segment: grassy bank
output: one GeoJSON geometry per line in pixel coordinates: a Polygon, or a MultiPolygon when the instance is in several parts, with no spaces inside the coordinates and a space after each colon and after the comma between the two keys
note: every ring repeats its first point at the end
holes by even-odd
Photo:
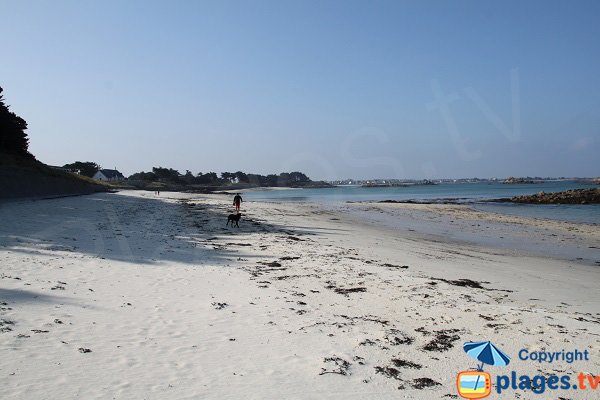
{"type": "Polygon", "coordinates": [[[0,198],[47,197],[64,196],[107,191],[110,187],[86,177],[54,169],[36,160],[24,158],[10,154],[0,153],[0,198]]]}

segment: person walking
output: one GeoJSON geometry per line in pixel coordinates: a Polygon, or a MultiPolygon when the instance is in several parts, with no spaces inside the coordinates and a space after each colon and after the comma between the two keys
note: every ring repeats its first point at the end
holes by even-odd
{"type": "Polygon", "coordinates": [[[234,197],[233,202],[234,207],[235,205],[235,209],[238,213],[240,211],[240,207],[241,203],[243,200],[239,193],[234,197]]]}

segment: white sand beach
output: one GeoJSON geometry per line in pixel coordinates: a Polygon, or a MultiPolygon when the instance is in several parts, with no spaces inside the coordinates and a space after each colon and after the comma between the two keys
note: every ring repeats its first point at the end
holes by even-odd
{"type": "MultiPolygon", "coordinates": [[[[244,202],[239,229],[224,226],[231,209],[230,196],[125,191],[116,193],[33,201],[0,202],[0,398],[14,399],[456,399],[456,373],[476,367],[477,362],[464,353],[462,346],[467,341],[491,341],[513,358],[510,367],[486,367],[491,374],[517,373],[533,375],[600,373],[600,234],[598,226],[544,221],[472,211],[464,207],[384,204],[349,204],[334,209],[308,203],[244,202]],[[567,363],[538,363],[519,360],[517,354],[523,347],[532,351],[590,350],[590,360],[567,363]],[[525,240],[541,245],[529,251],[509,244],[491,245],[495,235],[525,240]],[[585,257],[559,256],[566,242],[585,251],[585,257]],[[452,234],[448,226],[486,239],[479,244],[452,234]]],[[[535,395],[525,391],[510,391],[507,398],[540,398],[598,399],[598,391],[572,391],[535,395]]]]}

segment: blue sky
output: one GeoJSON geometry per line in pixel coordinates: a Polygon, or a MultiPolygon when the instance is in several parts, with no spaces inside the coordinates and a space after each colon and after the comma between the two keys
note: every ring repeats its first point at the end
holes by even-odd
{"type": "Polygon", "coordinates": [[[600,1],[524,1],[148,1],[0,1],[3,41],[0,63],[0,82],[10,108],[29,122],[30,150],[43,162],[59,165],[77,160],[92,161],[128,174],[160,165],[195,172],[244,171],[262,173],[299,170],[316,179],[392,177],[407,178],[538,176],[596,176],[600,174],[600,1]]]}

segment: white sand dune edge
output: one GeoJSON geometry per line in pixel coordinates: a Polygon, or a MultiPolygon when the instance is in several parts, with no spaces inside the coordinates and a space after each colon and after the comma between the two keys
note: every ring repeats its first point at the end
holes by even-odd
{"type": "MultiPolygon", "coordinates": [[[[307,204],[245,203],[240,228],[225,228],[226,216],[231,210],[229,197],[176,194],[158,197],[146,192],[126,192],[40,201],[0,204],[0,382],[3,399],[398,399],[456,399],[456,373],[476,366],[462,350],[463,341],[491,340],[514,358],[510,367],[490,367],[486,370],[497,375],[513,370],[528,375],[594,373],[600,372],[599,268],[549,258],[517,256],[485,248],[419,240],[307,204]],[[539,364],[517,360],[520,348],[549,351],[589,349],[591,362],[539,364]]],[[[554,392],[541,395],[513,391],[510,398],[598,398],[585,391],[554,392]]]]}

